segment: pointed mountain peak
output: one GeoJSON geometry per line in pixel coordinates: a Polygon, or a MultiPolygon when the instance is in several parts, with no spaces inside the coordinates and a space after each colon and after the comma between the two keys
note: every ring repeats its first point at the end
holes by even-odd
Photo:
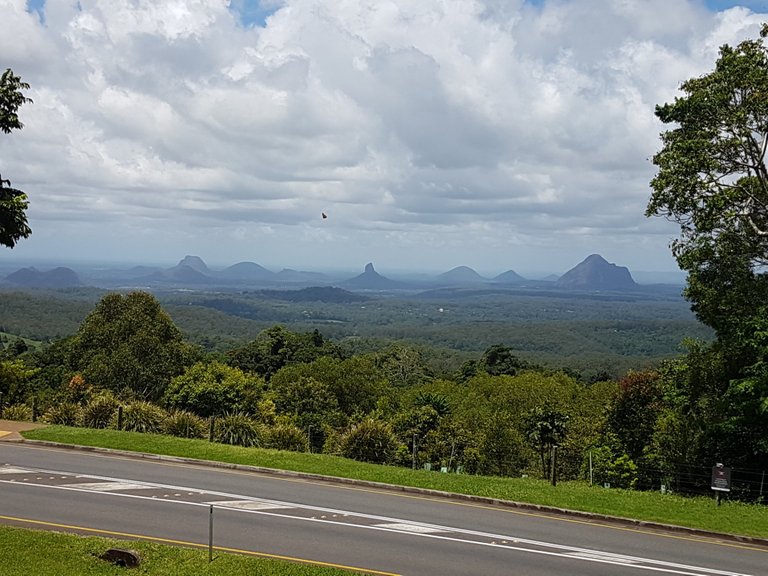
{"type": "Polygon", "coordinates": [[[367,263],[364,270],[364,273],[369,274],[375,273],[374,267],[372,263],[367,263]]]}
{"type": "Polygon", "coordinates": [[[210,272],[206,264],[201,258],[197,256],[187,255],[179,262],[178,266],[186,266],[203,274],[207,274],[210,272]]]}
{"type": "Polygon", "coordinates": [[[592,254],[558,279],[557,286],[561,288],[595,290],[631,290],[637,286],[627,268],[610,263],[598,254],[592,254]]]}

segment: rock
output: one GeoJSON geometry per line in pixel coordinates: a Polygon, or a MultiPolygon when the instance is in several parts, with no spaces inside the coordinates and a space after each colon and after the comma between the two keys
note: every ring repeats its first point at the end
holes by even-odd
{"type": "Polygon", "coordinates": [[[141,560],[137,551],[128,549],[111,548],[104,552],[99,558],[121,567],[133,568],[139,566],[141,560]]]}

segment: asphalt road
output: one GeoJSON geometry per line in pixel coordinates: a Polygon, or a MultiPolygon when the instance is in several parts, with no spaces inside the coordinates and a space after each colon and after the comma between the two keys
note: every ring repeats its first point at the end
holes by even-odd
{"type": "Polygon", "coordinates": [[[250,552],[355,568],[373,573],[429,576],[526,574],[531,576],[558,575],[618,576],[652,574],[670,574],[706,576],[767,575],[768,548],[667,533],[661,533],[452,500],[292,478],[166,462],[151,461],[0,442],[0,518],[1,522],[55,529],[67,528],[92,533],[118,534],[207,546],[212,513],[214,544],[217,549],[250,552]]]}

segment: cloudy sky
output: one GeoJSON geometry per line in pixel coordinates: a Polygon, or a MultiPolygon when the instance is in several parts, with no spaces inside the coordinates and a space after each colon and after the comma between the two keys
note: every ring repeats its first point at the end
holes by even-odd
{"type": "Polygon", "coordinates": [[[0,247],[0,264],[47,259],[171,263],[193,253],[215,267],[251,260],[271,268],[360,269],[371,260],[379,272],[410,270],[442,271],[464,264],[488,275],[508,270],[564,272],[593,252],[632,270],[675,270],[668,246],[678,228],[662,219],[644,217],[661,127],[653,115],[654,105],[673,99],[682,80],[711,71],[720,45],[757,37],[761,22],[768,20],[768,1],[662,0],[35,0],[0,0],[0,69],[11,68],[32,86],[21,114],[25,129],[0,137],[0,173],[29,194],[32,235],[12,250],[0,247]]]}

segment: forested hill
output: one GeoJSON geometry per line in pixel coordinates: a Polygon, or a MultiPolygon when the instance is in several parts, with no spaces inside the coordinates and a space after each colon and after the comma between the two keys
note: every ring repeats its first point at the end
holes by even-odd
{"type": "MultiPolygon", "coordinates": [[[[302,332],[318,329],[329,338],[358,346],[378,346],[394,339],[433,348],[439,364],[449,369],[494,344],[504,343],[529,360],[555,367],[569,367],[586,374],[608,369],[617,374],[628,369],[647,366],[680,353],[684,338],[711,340],[712,332],[694,319],[688,304],[677,294],[574,294],[478,289],[435,291],[407,299],[366,297],[335,288],[312,288],[293,291],[266,290],[246,293],[167,292],[155,294],[189,340],[209,350],[222,350],[250,339],[264,329],[278,323],[302,332]]],[[[0,332],[41,341],[72,335],[105,291],[88,289],[65,291],[0,291],[0,332]]]]}

